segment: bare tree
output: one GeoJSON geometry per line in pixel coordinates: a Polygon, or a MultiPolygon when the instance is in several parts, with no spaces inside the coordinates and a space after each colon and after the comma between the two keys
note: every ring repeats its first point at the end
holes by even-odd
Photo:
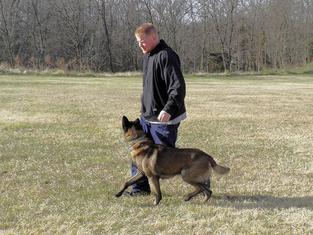
{"type": "MultiPolygon", "coordinates": [[[[107,0],[96,0],[96,1],[100,16],[101,16],[104,33],[103,35],[105,39],[105,43],[107,52],[108,53],[110,70],[112,72],[114,72],[113,61],[112,51],[111,49],[112,45],[111,34],[109,30],[108,22],[107,18],[107,11],[110,10],[107,6],[108,6],[107,0]]],[[[113,0],[111,4],[114,4],[114,0],[113,0]]]]}
{"type": "Polygon", "coordinates": [[[225,71],[230,69],[230,65],[232,58],[232,44],[233,36],[235,25],[234,17],[238,6],[238,0],[210,0],[205,5],[212,20],[219,40],[222,52],[223,63],[225,71]]]}
{"type": "Polygon", "coordinates": [[[152,11],[153,11],[152,3],[153,1],[146,0],[142,0],[140,1],[144,4],[146,11],[147,9],[148,20],[149,18],[150,23],[154,24],[154,19],[152,11]]]}
{"type": "Polygon", "coordinates": [[[45,4],[46,3],[45,1],[35,0],[30,0],[30,13],[32,17],[32,19],[28,21],[31,22],[31,26],[29,27],[33,30],[31,32],[33,45],[35,50],[35,61],[37,68],[43,68],[44,64],[44,61],[46,53],[46,44],[48,29],[47,27],[48,25],[47,21],[49,20],[49,12],[45,4]]]}
{"type": "Polygon", "coordinates": [[[182,29],[184,17],[186,16],[186,0],[170,0],[166,1],[158,0],[154,2],[153,6],[156,13],[156,17],[158,20],[159,24],[158,24],[161,34],[166,38],[168,42],[173,48],[179,52],[181,49],[179,45],[181,45],[182,38],[178,36],[182,29]]]}
{"type": "Polygon", "coordinates": [[[68,54],[74,52],[74,56],[72,66],[76,67],[77,65],[79,70],[82,70],[84,65],[83,61],[84,55],[84,48],[85,44],[88,39],[88,30],[86,27],[85,11],[88,7],[86,1],[82,0],[73,0],[63,1],[55,1],[53,5],[56,11],[58,24],[57,23],[58,30],[63,30],[60,32],[62,35],[61,40],[65,40],[61,43],[67,43],[67,47],[72,47],[74,50],[68,50],[68,54]]]}
{"type": "Polygon", "coordinates": [[[259,71],[267,67],[278,68],[309,63],[313,58],[313,0],[156,0],[40,0],[0,0],[0,62],[13,67],[17,64],[26,67],[35,66],[40,69],[44,67],[81,70],[91,69],[95,71],[112,71],[141,70],[141,53],[136,44],[134,33],[135,28],[144,22],[151,22],[156,25],[162,38],[179,53],[184,71],[207,71],[213,54],[218,56],[218,69],[247,71],[254,70],[259,71]]]}
{"type": "Polygon", "coordinates": [[[263,0],[249,0],[251,1],[240,0],[238,12],[236,20],[237,22],[237,32],[235,32],[235,37],[236,45],[234,53],[232,58],[235,63],[237,70],[255,70],[259,71],[262,66],[263,61],[264,41],[264,21],[262,5],[263,0]]]}
{"type": "Polygon", "coordinates": [[[300,57],[301,64],[305,64],[305,63],[313,61],[313,1],[309,0],[299,0],[298,3],[298,7],[297,12],[299,16],[299,20],[298,23],[300,27],[295,28],[292,35],[297,36],[298,36],[298,44],[303,45],[303,47],[304,53],[300,53],[300,57]],[[301,30],[301,34],[300,34],[296,31],[301,30]]]}
{"type": "Polygon", "coordinates": [[[0,0],[0,14],[1,18],[0,25],[0,29],[2,37],[5,47],[9,64],[13,67],[15,66],[14,56],[14,47],[16,40],[15,36],[16,30],[16,24],[18,9],[19,3],[20,5],[20,0],[0,0]]]}

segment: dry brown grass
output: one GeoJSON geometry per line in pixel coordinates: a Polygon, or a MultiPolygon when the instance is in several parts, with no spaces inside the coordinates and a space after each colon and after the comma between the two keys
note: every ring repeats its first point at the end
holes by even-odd
{"type": "Polygon", "coordinates": [[[129,174],[126,145],[123,141],[120,127],[122,114],[134,118],[138,116],[141,87],[141,77],[80,78],[76,77],[0,76],[0,234],[313,234],[313,133],[313,77],[303,76],[224,77],[214,78],[187,77],[187,102],[188,118],[180,127],[178,146],[201,148],[214,156],[221,163],[231,167],[231,173],[225,177],[214,177],[212,181],[213,198],[203,205],[200,197],[188,203],[183,202],[182,197],[192,189],[178,177],[160,182],[164,198],[158,207],[152,207],[152,197],[124,198],[115,199],[114,195],[129,174]]]}

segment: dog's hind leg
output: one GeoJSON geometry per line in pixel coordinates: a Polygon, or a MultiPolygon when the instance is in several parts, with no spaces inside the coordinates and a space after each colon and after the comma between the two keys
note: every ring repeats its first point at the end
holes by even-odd
{"type": "Polygon", "coordinates": [[[203,192],[203,190],[199,184],[191,184],[194,186],[195,190],[192,192],[186,195],[184,199],[185,201],[189,201],[190,200],[194,197],[202,192],[203,192]]]}
{"type": "Polygon", "coordinates": [[[144,177],[143,173],[142,173],[139,171],[137,171],[137,174],[129,179],[130,180],[126,181],[121,191],[119,192],[114,196],[119,197],[120,197],[127,188],[133,184],[139,181],[144,177]]]}
{"type": "Polygon", "coordinates": [[[211,182],[210,177],[205,183],[205,184],[209,190],[211,187],[211,182]]]}
{"type": "Polygon", "coordinates": [[[152,190],[155,194],[156,195],[154,203],[154,205],[158,205],[160,201],[162,198],[160,187],[159,178],[158,176],[154,176],[147,178],[149,179],[149,183],[152,190]]]}
{"type": "Polygon", "coordinates": [[[201,189],[202,187],[204,194],[205,192],[205,197],[204,202],[208,201],[208,200],[211,196],[212,195],[212,191],[210,189],[207,184],[203,183],[202,185],[201,183],[201,189]]]}
{"type": "Polygon", "coordinates": [[[202,192],[204,192],[205,197],[205,201],[207,201],[210,197],[212,193],[207,184],[206,184],[211,172],[210,171],[210,170],[198,164],[199,165],[193,165],[191,168],[183,169],[181,173],[182,179],[196,188],[196,190],[185,197],[185,201],[189,201],[188,200],[202,192]]]}

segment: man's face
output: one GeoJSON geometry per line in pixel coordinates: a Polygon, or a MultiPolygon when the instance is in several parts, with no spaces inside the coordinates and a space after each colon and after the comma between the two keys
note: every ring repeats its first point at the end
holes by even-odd
{"type": "Polygon", "coordinates": [[[136,35],[136,39],[140,48],[144,54],[148,53],[152,50],[153,50],[156,45],[157,41],[157,39],[156,35],[152,33],[153,34],[148,35],[142,34],[144,35],[136,35]]]}

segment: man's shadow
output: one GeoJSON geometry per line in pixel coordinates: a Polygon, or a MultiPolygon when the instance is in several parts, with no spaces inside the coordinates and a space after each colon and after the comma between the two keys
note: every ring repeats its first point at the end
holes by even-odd
{"type": "Polygon", "coordinates": [[[277,197],[269,195],[250,195],[252,196],[244,195],[233,196],[231,195],[227,195],[223,196],[213,196],[212,198],[218,200],[215,202],[217,206],[228,207],[233,207],[237,209],[278,209],[299,208],[303,208],[313,210],[313,196],[295,197],[277,197]]]}

